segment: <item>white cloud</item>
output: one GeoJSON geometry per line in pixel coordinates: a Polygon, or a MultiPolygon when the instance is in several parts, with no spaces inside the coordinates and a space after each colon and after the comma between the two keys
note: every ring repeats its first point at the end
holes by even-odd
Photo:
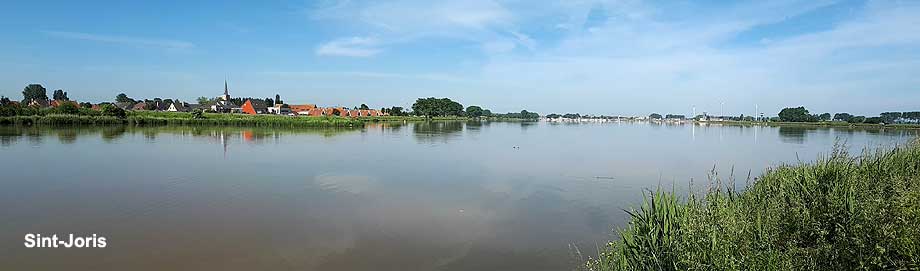
{"type": "Polygon", "coordinates": [[[142,47],[157,47],[171,49],[186,49],[194,47],[193,43],[182,41],[163,39],[157,39],[133,37],[101,35],[77,32],[53,31],[43,31],[41,32],[51,37],[60,38],[82,40],[109,43],[121,44],[142,47]]]}
{"type": "Polygon", "coordinates": [[[379,44],[376,38],[360,37],[352,37],[350,38],[346,38],[334,40],[321,45],[316,50],[316,54],[323,56],[334,56],[357,57],[368,57],[373,56],[383,51],[377,47],[379,44]]]}

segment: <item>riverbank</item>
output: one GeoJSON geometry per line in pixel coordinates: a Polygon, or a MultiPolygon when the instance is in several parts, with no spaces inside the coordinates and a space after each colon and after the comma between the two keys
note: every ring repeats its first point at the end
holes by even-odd
{"type": "Polygon", "coordinates": [[[853,156],[841,151],[835,151],[829,156],[812,163],[778,167],[755,179],[746,191],[739,192],[721,186],[719,181],[704,195],[683,200],[671,193],[660,191],[648,194],[640,209],[628,211],[631,220],[625,228],[619,230],[619,239],[604,246],[596,258],[588,261],[585,267],[589,270],[850,270],[858,269],[897,270],[920,268],[920,181],[920,140],[907,145],[853,156]]]}
{"type": "Polygon", "coordinates": [[[0,124],[6,125],[124,125],[147,126],[170,125],[209,126],[236,126],[259,127],[349,127],[363,125],[363,121],[351,118],[333,117],[294,117],[275,115],[218,114],[206,113],[196,117],[193,113],[175,112],[161,112],[129,111],[124,118],[120,118],[112,116],[92,115],[54,114],[43,115],[0,117],[0,124]]]}
{"type": "Polygon", "coordinates": [[[835,121],[811,122],[763,122],[741,121],[732,121],[727,120],[723,121],[707,121],[703,122],[697,121],[695,123],[721,124],[726,125],[736,125],[753,126],[757,125],[762,126],[775,126],[773,127],[786,126],[813,127],[820,127],[859,128],[890,129],[920,129],[920,124],[881,124],[859,123],[851,123],[835,121]]]}
{"type": "Polygon", "coordinates": [[[520,119],[498,118],[442,117],[400,116],[385,116],[350,118],[333,116],[323,117],[296,117],[277,115],[218,114],[214,113],[204,113],[198,116],[192,113],[180,112],[128,111],[124,118],[100,115],[58,114],[23,116],[0,117],[0,125],[131,125],[142,126],[165,125],[216,126],[283,127],[353,127],[360,126],[367,122],[446,121],[534,121],[520,119]]]}

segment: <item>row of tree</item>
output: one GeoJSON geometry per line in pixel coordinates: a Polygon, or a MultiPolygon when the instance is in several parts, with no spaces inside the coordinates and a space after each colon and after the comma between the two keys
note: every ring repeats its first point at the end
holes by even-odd
{"type": "MultiPolygon", "coordinates": [[[[487,117],[513,118],[522,119],[537,119],[541,116],[536,113],[530,112],[523,110],[519,113],[514,113],[496,114],[487,109],[475,105],[469,106],[464,109],[463,105],[448,98],[437,98],[432,97],[428,98],[419,98],[412,106],[412,110],[411,114],[418,116],[433,117],[439,117],[462,116],[474,118],[487,117]]],[[[390,115],[394,115],[391,111],[390,115]]]]}
{"type": "Polygon", "coordinates": [[[830,113],[814,114],[810,114],[806,107],[783,108],[778,115],[778,120],[788,122],[807,122],[830,121],[839,121],[851,123],[865,123],[876,124],[883,123],[888,124],[902,122],[920,122],[920,112],[885,112],[876,117],[857,116],[847,113],[837,113],[832,116],[830,113]]]}

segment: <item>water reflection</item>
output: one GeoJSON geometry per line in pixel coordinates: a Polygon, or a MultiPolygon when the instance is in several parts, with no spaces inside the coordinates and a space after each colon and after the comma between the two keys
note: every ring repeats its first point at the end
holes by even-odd
{"type": "Polygon", "coordinates": [[[419,142],[426,143],[448,143],[453,139],[458,137],[462,134],[464,122],[458,121],[427,121],[423,122],[415,122],[412,126],[413,135],[419,142]]]}
{"type": "Polygon", "coordinates": [[[781,140],[786,143],[790,143],[801,144],[805,143],[806,135],[809,130],[808,128],[800,127],[791,127],[781,126],[777,129],[781,140]]]}

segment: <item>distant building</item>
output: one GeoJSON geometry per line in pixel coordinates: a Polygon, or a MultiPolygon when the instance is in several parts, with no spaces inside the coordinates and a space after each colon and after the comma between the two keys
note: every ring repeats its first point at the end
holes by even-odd
{"type": "Polygon", "coordinates": [[[188,108],[184,103],[180,102],[175,102],[171,104],[170,104],[168,108],[164,111],[175,112],[187,112],[189,111],[188,108]]]}
{"type": "Polygon", "coordinates": [[[260,114],[264,114],[268,112],[267,108],[264,104],[264,103],[260,101],[246,100],[246,101],[241,108],[242,113],[250,114],[253,115],[260,114]]]}
{"type": "Polygon", "coordinates": [[[45,99],[33,99],[29,101],[28,106],[44,108],[49,106],[49,100],[45,99]]]}
{"type": "Polygon", "coordinates": [[[267,113],[272,114],[287,115],[292,113],[292,111],[289,105],[285,104],[275,104],[274,106],[270,107],[267,108],[267,113]]]}
{"type": "Polygon", "coordinates": [[[229,93],[228,83],[225,80],[225,86],[223,95],[217,97],[216,102],[209,108],[213,111],[221,113],[230,113],[236,107],[230,101],[231,97],[229,93]]]}
{"type": "Polygon", "coordinates": [[[295,113],[299,115],[309,115],[310,110],[316,109],[316,105],[310,104],[305,104],[301,105],[289,105],[291,112],[295,113]]]}

